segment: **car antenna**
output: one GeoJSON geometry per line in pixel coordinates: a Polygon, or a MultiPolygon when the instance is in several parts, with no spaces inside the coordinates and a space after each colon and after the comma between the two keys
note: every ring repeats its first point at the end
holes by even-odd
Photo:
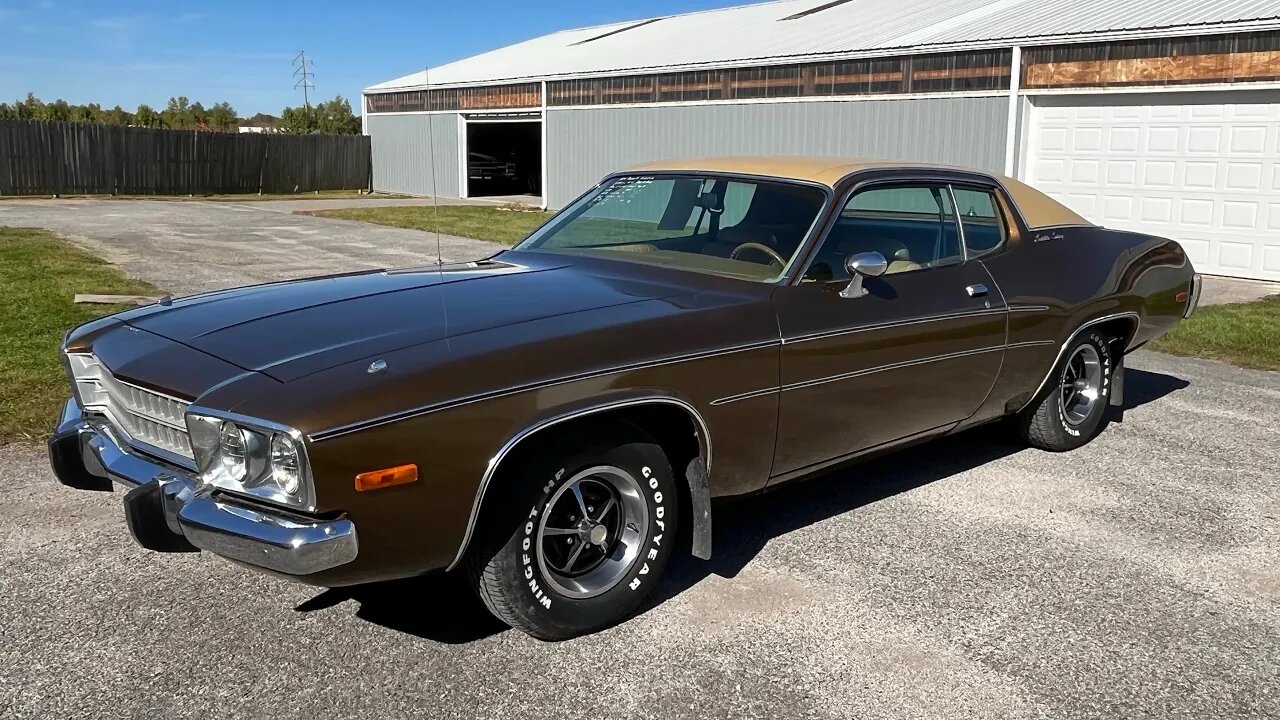
{"type": "Polygon", "coordinates": [[[439,192],[434,151],[434,130],[435,118],[430,112],[430,100],[431,96],[429,76],[429,67],[424,67],[424,84],[428,87],[423,91],[424,103],[424,108],[428,111],[426,115],[428,120],[427,128],[432,197],[434,221],[433,226],[437,248],[437,266],[441,273],[441,280],[443,280],[442,268],[443,264],[440,233],[440,221],[438,197],[439,192]]]}
{"type": "Polygon", "coordinates": [[[427,88],[423,90],[424,108],[426,110],[429,160],[431,180],[431,193],[434,219],[433,228],[435,236],[437,253],[437,268],[441,292],[439,294],[446,339],[448,335],[449,323],[444,288],[443,262],[441,246],[439,205],[439,192],[434,151],[434,135],[435,115],[430,113],[430,102],[431,94],[429,78],[429,67],[424,67],[424,84],[427,88]]]}

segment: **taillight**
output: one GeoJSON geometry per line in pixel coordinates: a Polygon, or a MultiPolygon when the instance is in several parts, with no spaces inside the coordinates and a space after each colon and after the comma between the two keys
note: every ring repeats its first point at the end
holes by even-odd
{"type": "Polygon", "coordinates": [[[1193,274],[1188,291],[1178,293],[1175,299],[1181,303],[1186,302],[1184,310],[1183,317],[1187,318],[1191,316],[1198,306],[1200,298],[1202,283],[1201,275],[1197,274],[1193,274]]]}

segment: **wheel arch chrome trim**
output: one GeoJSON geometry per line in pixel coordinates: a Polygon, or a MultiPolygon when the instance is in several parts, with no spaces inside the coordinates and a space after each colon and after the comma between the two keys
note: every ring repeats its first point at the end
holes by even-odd
{"type": "Polygon", "coordinates": [[[1135,310],[1104,315],[1084,322],[1073,331],[1061,345],[1053,361],[1047,370],[1044,377],[1027,400],[1016,412],[1021,412],[1031,405],[1044,389],[1052,376],[1056,367],[1061,361],[1067,349],[1083,331],[1093,326],[1121,318],[1132,319],[1133,323],[1133,332],[1131,336],[1137,334],[1141,325],[1141,317],[1135,310]]]}
{"type": "Polygon", "coordinates": [[[477,489],[463,537],[454,558],[446,570],[451,571],[458,565],[465,554],[473,537],[487,490],[505,458],[521,443],[544,430],[569,421],[596,414],[629,407],[648,405],[672,405],[685,411],[694,423],[699,436],[699,451],[704,460],[707,472],[710,472],[712,460],[712,442],[708,425],[702,415],[691,403],[670,395],[647,395],[597,404],[548,417],[532,424],[513,434],[490,459],[477,489]]]}

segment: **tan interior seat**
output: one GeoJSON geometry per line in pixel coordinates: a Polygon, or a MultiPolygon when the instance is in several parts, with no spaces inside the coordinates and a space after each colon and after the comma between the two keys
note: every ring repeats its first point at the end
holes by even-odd
{"type": "Polygon", "coordinates": [[[878,252],[886,258],[888,264],[885,274],[892,274],[912,271],[922,269],[922,265],[913,261],[905,244],[897,240],[886,238],[859,238],[843,240],[839,246],[840,253],[846,257],[851,254],[861,252],[878,252]]]}
{"type": "Polygon", "coordinates": [[[652,253],[658,250],[657,246],[650,243],[635,243],[631,244],[627,244],[607,246],[607,249],[618,251],[634,253],[652,253]]]}

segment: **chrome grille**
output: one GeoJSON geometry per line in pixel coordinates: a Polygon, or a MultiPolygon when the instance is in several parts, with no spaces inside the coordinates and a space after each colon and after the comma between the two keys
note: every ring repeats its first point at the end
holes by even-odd
{"type": "Polygon", "coordinates": [[[158,449],[193,462],[194,458],[185,424],[185,413],[189,403],[120,380],[92,354],[68,353],[68,358],[78,398],[86,411],[102,413],[116,430],[125,435],[132,444],[141,445],[144,449],[158,449]]]}

